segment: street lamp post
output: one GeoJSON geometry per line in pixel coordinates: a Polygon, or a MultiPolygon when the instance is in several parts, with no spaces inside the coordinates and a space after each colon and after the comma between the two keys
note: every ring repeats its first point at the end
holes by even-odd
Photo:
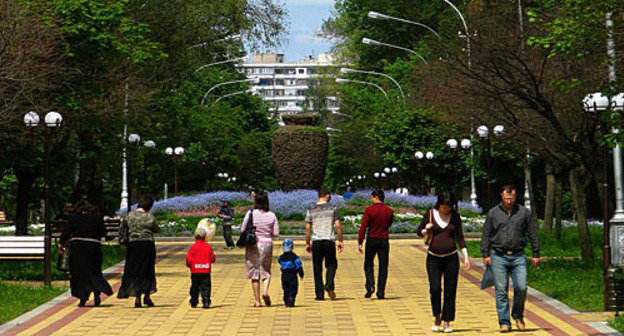
{"type": "Polygon", "coordinates": [[[336,83],[341,83],[339,84],[348,83],[356,83],[374,86],[382,92],[387,100],[389,101],[389,99],[387,93],[378,85],[377,84],[365,81],[353,80],[342,78],[336,78],[336,83]]]}
{"type": "MultiPolygon", "coordinates": [[[[491,135],[487,126],[482,125],[477,128],[477,132],[480,138],[485,140],[484,145],[484,149],[487,153],[487,201],[488,211],[491,207],[491,135]]],[[[500,125],[496,125],[493,129],[493,132],[496,137],[501,137],[505,130],[504,126],[500,125]]]]}
{"type": "Polygon", "coordinates": [[[401,94],[403,102],[405,103],[405,95],[403,90],[400,84],[392,77],[384,73],[377,72],[371,71],[360,70],[348,68],[342,68],[341,67],[340,72],[345,74],[352,73],[356,73],[369,74],[382,76],[387,78],[391,80],[398,88],[401,94]]]}
{"type": "Polygon", "coordinates": [[[442,40],[442,39],[436,31],[430,27],[422,23],[409,20],[400,18],[377,12],[373,11],[369,11],[367,15],[369,18],[378,19],[385,20],[383,19],[393,20],[418,26],[419,26],[428,30],[434,34],[438,39],[442,40]]]}
{"type": "Polygon", "coordinates": [[[405,51],[414,54],[420,58],[425,64],[429,64],[428,63],[421,54],[420,54],[414,50],[396,45],[383,42],[367,38],[362,38],[361,42],[368,45],[381,46],[382,46],[396,49],[405,51]]]}
{"type": "Polygon", "coordinates": [[[231,81],[220,83],[215,85],[205,92],[202,99],[200,103],[200,105],[204,105],[204,103],[208,95],[215,89],[222,86],[227,85],[242,83],[246,83],[248,82],[254,84],[258,84],[259,82],[259,78],[255,77],[254,78],[250,78],[238,80],[231,81]]]}
{"type": "MultiPolygon", "coordinates": [[[[129,184],[127,190],[127,213],[131,212],[132,201],[131,196],[132,198],[132,187],[133,183],[132,170],[130,166],[132,160],[128,160],[127,163],[127,173],[129,184]]],[[[128,141],[132,147],[138,147],[139,145],[140,139],[141,139],[139,135],[133,133],[128,136],[128,141]]]]}
{"type": "Polygon", "coordinates": [[[183,147],[179,146],[174,149],[171,147],[166,148],[165,150],[165,154],[171,158],[174,164],[174,195],[177,196],[178,188],[177,166],[178,163],[181,159],[184,154],[185,151],[183,147]]]}
{"type": "Polygon", "coordinates": [[[446,146],[450,149],[452,162],[454,173],[454,190],[456,196],[459,197],[458,191],[457,193],[458,187],[458,179],[457,158],[458,158],[457,151],[459,144],[457,140],[455,139],[450,139],[446,141],[446,146]]]}
{"type": "MultiPolygon", "coordinates": [[[[51,232],[50,209],[50,194],[49,157],[50,156],[49,149],[52,132],[59,129],[63,119],[61,113],[54,111],[50,111],[45,115],[44,120],[45,124],[47,127],[44,139],[44,190],[45,194],[44,215],[44,284],[47,286],[51,285],[51,232]]],[[[33,111],[29,111],[24,117],[23,121],[28,128],[36,127],[39,123],[40,119],[38,114],[33,111]]]]}
{"type": "Polygon", "coordinates": [[[144,154],[143,161],[143,179],[142,184],[143,184],[142,188],[145,192],[148,188],[148,179],[147,175],[148,159],[149,152],[156,146],[155,142],[152,140],[146,140],[143,146],[147,150],[144,154]]]}

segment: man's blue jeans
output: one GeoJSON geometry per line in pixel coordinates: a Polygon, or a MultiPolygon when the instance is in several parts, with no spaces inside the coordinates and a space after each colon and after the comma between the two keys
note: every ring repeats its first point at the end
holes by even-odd
{"type": "Polygon", "coordinates": [[[508,289],[509,285],[509,276],[511,276],[514,291],[513,306],[511,315],[514,320],[522,319],[527,291],[527,275],[526,258],[525,253],[521,253],[512,255],[501,255],[497,254],[492,251],[491,255],[492,269],[495,281],[496,303],[496,307],[500,326],[506,325],[511,326],[509,311],[508,289]]]}

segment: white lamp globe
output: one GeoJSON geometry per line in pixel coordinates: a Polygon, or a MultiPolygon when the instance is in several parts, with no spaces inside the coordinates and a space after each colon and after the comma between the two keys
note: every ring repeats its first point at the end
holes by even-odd
{"type": "Polygon", "coordinates": [[[488,136],[489,132],[488,126],[482,125],[477,128],[477,132],[479,136],[479,137],[484,138],[488,136]]]}
{"type": "Polygon", "coordinates": [[[44,120],[47,126],[51,128],[58,127],[59,127],[63,119],[61,114],[59,112],[53,111],[49,111],[45,116],[44,120]]]}
{"type": "Polygon", "coordinates": [[[144,144],[144,147],[150,148],[154,148],[156,144],[155,143],[155,142],[151,140],[147,140],[144,144]]]}
{"type": "Polygon", "coordinates": [[[133,134],[135,133],[128,135],[128,140],[129,142],[134,144],[139,142],[140,140],[140,136],[137,134],[133,134]]]}
{"type": "Polygon", "coordinates": [[[228,178],[228,174],[227,173],[223,173],[223,177],[226,178],[228,178]]]}
{"type": "Polygon", "coordinates": [[[426,158],[430,160],[434,158],[434,153],[433,153],[429,151],[429,152],[426,153],[426,158]]]}
{"type": "Polygon", "coordinates": [[[501,136],[505,131],[505,127],[502,125],[496,125],[493,130],[495,136],[501,136]]]}
{"type": "Polygon", "coordinates": [[[232,181],[235,182],[236,182],[237,178],[236,177],[232,177],[232,181]]]}
{"type": "Polygon", "coordinates": [[[183,155],[184,153],[184,148],[182,147],[176,147],[174,151],[175,155],[183,155]]]}
{"type": "Polygon", "coordinates": [[[361,180],[362,178],[361,174],[360,176],[359,174],[357,177],[358,180],[361,180]]]}
{"type": "Polygon", "coordinates": [[[624,93],[619,93],[613,97],[611,101],[613,110],[617,111],[621,111],[624,110],[624,93]]]}
{"type": "Polygon", "coordinates": [[[377,171],[375,174],[374,172],[374,177],[377,178],[381,177],[380,176],[380,175],[377,171]]]}
{"type": "Polygon", "coordinates": [[[169,155],[173,155],[174,150],[172,149],[174,148],[168,147],[165,150],[165,154],[171,156],[169,155]]]}
{"type": "Polygon", "coordinates": [[[384,169],[384,173],[389,174],[391,171],[392,170],[388,167],[387,167],[385,168],[384,169]]]}
{"type": "Polygon", "coordinates": [[[398,172],[398,168],[394,167],[391,169],[392,174],[393,173],[397,173],[398,172]]]}
{"type": "Polygon", "coordinates": [[[385,173],[381,173],[381,177],[384,178],[387,176],[385,173]]]}
{"type": "Polygon", "coordinates": [[[28,127],[35,127],[39,124],[40,120],[40,119],[39,115],[35,112],[33,111],[29,111],[29,112],[25,114],[23,120],[24,124],[28,127]]]}
{"type": "Polygon", "coordinates": [[[609,106],[609,98],[605,95],[600,92],[596,92],[598,93],[588,94],[583,100],[583,104],[585,108],[588,112],[593,112],[593,113],[605,111],[609,106]]]}
{"type": "Polygon", "coordinates": [[[456,139],[450,139],[446,141],[446,146],[452,149],[453,149],[457,148],[458,144],[458,143],[456,139]]]}
{"type": "Polygon", "coordinates": [[[424,156],[423,152],[419,151],[418,150],[415,154],[415,158],[421,160],[419,159],[423,159],[424,157],[424,156]]]}
{"type": "Polygon", "coordinates": [[[461,142],[461,146],[463,149],[467,149],[471,147],[471,141],[468,139],[462,139],[461,142]]]}

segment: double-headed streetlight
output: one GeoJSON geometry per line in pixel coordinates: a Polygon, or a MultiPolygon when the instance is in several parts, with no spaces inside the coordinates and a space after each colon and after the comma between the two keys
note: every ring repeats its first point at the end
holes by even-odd
{"type": "MultiPolygon", "coordinates": [[[[51,137],[55,131],[59,130],[63,120],[62,116],[59,112],[51,111],[45,115],[44,120],[46,126],[47,126],[44,139],[44,190],[45,194],[44,213],[44,284],[48,287],[51,283],[51,238],[50,205],[50,197],[49,152],[51,137]]],[[[25,126],[31,129],[39,125],[40,119],[39,115],[35,111],[31,111],[26,113],[23,119],[25,126]]]]}
{"type": "Polygon", "coordinates": [[[177,196],[178,188],[178,182],[177,165],[178,163],[181,159],[185,152],[184,148],[180,146],[174,148],[170,147],[165,148],[165,154],[172,159],[172,160],[174,164],[174,195],[177,196]]]}
{"type": "Polygon", "coordinates": [[[147,140],[143,145],[144,149],[145,147],[145,152],[143,158],[143,189],[144,191],[148,189],[148,179],[147,175],[148,159],[149,153],[154,149],[156,145],[154,141],[152,140],[147,140]]]}
{"type": "Polygon", "coordinates": [[[378,85],[374,83],[365,81],[353,80],[342,78],[336,78],[336,83],[342,84],[349,83],[355,83],[369,85],[373,86],[380,90],[384,95],[387,100],[389,101],[389,99],[387,93],[378,85]]]}
{"type": "Polygon", "coordinates": [[[459,149],[465,149],[463,150],[471,149],[471,141],[468,139],[462,139],[460,143],[455,139],[449,139],[446,143],[446,147],[450,149],[452,158],[452,163],[454,170],[454,179],[455,187],[454,187],[456,195],[460,198],[458,191],[461,191],[461,188],[459,188],[458,179],[458,157],[459,157],[458,153],[459,149]]]}
{"type": "Polygon", "coordinates": [[[396,49],[408,52],[414,54],[420,58],[425,64],[429,63],[423,58],[421,54],[420,54],[414,50],[396,45],[383,42],[382,42],[368,38],[362,38],[362,43],[369,45],[378,46],[382,46],[396,49]]]}
{"type": "Polygon", "coordinates": [[[405,102],[405,95],[403,90],[400,84],[392,77],[384,73],[377,72],[371,71],[360,70],[348,68],[342,68],[341,67],[340,72],[344,74],[354,73],[358,73],[376,75],[385,77],[391,80],[398,88],[401,94],[404,104],[405,102]]]}
{"type": "Polygon", "coordinates": [[[429,151],[428,150],[425,154],[421,151],[417,151],[414,156],[418,163],[421,169],[421,195],[425,195],[426,194],[425,187],[425,165],[427,161],[429,161],[433,160],[435,156],[433,152],[429,151]]]}
{"type": "MultiPolygon", "coordinates": [[[[484,125],[482,125],[477,128],[477,133],[480,138],[484,140],[484,150],[487,154],[487,180],[488,200],[487,198],[488,211],[491,207],[491,134],[488,127],[484,125]]],[[[493,129],[494,134],[497,138],[503,135],[505,131],[504,125],[496,125],[493,129]]]]}

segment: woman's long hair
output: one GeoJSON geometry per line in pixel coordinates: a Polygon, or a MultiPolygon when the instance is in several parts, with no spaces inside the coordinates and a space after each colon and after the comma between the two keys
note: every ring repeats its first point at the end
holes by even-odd
{"type": "Polygon", "coordinates": [[[452,213],[458,214],[458,202],[455,196],[452,192],[446,190],[444,191],[443,191],[438,194],[437,201],[434,207],[435,209],[439,209],[440,205],[444,204],[450,206],[452,210],[452,213]]]}
{"type": "Polygon", "coordinates": [[[259,192],[255,194],[254,201],[254,209],[258,209],[266,211],[270,211],[270,207],[268,195],[266,192],[259,192]]]}

